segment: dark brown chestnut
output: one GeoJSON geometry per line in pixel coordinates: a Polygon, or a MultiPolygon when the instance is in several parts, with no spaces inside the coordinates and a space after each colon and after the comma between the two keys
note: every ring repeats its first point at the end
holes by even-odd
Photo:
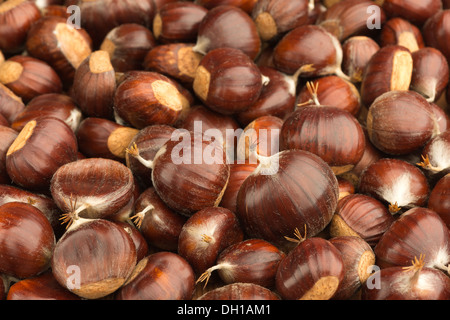
{"type": "Polygon", "coordinates": [[[434,113],[426,99],[420,94],[411,90],[400,91],[396,90],[392,90],[382,94],[373,101],[368,111],[366,122],[368,137],[375,147],[385,153],[392,155],[405,155],[417,150],[422,147],[432,138],[438,134],[439,127],[434,113]]]}
{"type": "Polygon", "coordinates": [[[195,0],[196,3],[203,6],[208,9],[211,9],[218,6],[223,5],[232,5],[240,8],[249,14],[251,14],[251,13],[253,9],[256,4],[257,0],[195,0]]]}
{"type": "Polygon", "coordinates": [[[399,45],[391,45],[380,48],[371,58],[364,71],[360,89],[362,104],[369,108],[375,99],[384,93],[391,91],[402,91],[409,90],[413,68],[413,61],[411,53],[407,48],[399,45]]]}
{"type": "Polygon", "coordinates": [[[209,291],[200,296],[197,300],[248,300],[246,301],[255,300],[259,301],[268,300],[281,300],[281,297],[277,293],[272,290],[262,286],[256,284],[250,283],[231,283],[233,284],[224,285],[209,291]]]}
{"type": "Polygon", "coordinates": [[[450,173],[442,177],[438,181],[431,191],[428,201],[427,207],[437,213],[450,229],[450,173]]]}
{"type": "Polygon", "coordinates": [[[196,70],[193,82],[193,89],[197,97],[207,106],[218,113],[225,114],[232,114],[244,111],[251,105],[256,102],[260,95],[263,87],[268,79],[262,75],[259,69],[253,61],[242,51],[238,49],[230,47],[224,47],[211,50],[203,56],[196,70]]]}
{"type": "Polygon", "coordinates": [[[24,49],[27,34],[32,24],[36,21],[40,19],[42,15],[35,1],[17,0],[9,0],[7,1],[3,1],[0,5],[0,24],[2,27],[0,33],[0,49],[5,53],[17,54],[24,49]]]}
{"type": "Polygon", "coordinates": [[[164,250],[176,252],[178,248],[178,240],[183,226],[187,219],[188,218],[175,212],[168,207],[161,199],[153,187],[149,187],[141,193],[134,203],[134,214],[131,218],[134,222],[140,232],[144,237],[149,245],[153,246],[161,250],[164,250]]]}
{"type": "Polygon", "coordinates": [[[114,295],[116,300],[190,300],[193,294],[195,285],[195,275],[189,263],[179,255],[175,253],[162,251],[150,255],[139,261],[139,262],[127,281],[114,295]]]}
{"type": "Polygon", "coordinates": [[[343,259],[339,250],[329,241],[325,239],[317,237],[312,237],[303,240],[282,259],[279,264],[276,275],[276,289],[282,298],[288,300],[328,300],[332,298],[338,289],[345,276],[345,268],[343,259]]]}
{"type": "Polygon", "coordinates": [[[111,30],[105,37],[100,45],[100,49],[109,53],[110,60],[115,72],[125,72],[133,70],[138,70],[142,68],[142,64],[146,55],[152,48],[156,47],[156,41],[151,31],[146,27],[142,25],[134,23],[126,23],[118,26],[111,30]]]}
{"type": "Polygon", "coordinates": [[[114,93],[114,111],[121,119],[130,125],[138,129],[142,129],[147,126],[157,124],[173,125],[179,118],[182,113],[190,107],[190,102],[186,97],[177,82],[159,73],[155,72],[138,70],[139,71],[130,71],[126,73],[114,93]]]}
{"type": "Polygon", "coordinates": [[[382,47],[390,45],[400,45],[410,50],[411,54],[412,53],[424,47],[425,46],[423,37],[420,29],[409,21],[399,17],[395,17],[388,20],[382,27],[379,38],[380,38],[380,44],[382,47]]]}
{"type": "Polygon", "coordinates": [[[184,224],[179,235],[178,244],[178,254],[186,259],[192,267],[195,273],[199,276],[209,268],[213,266],[219,255],[224,249],[243,240],[244,234],[236,215],[228,209],[220,207],[206,207],[192,215],[184,224]]]}
{"type": "Polygon", "coordinates": [[[208,12],[208,9],[201,5],[193,2],[179,2],[170,3],[163,5],[157,12],[153,20],[153,33],[156,40],[161,43],[185,42],[186,43],[196,43],[199,26],[205,16],[208,12]]]}
{"type": "Polygon", "coordinates": [[[6,159],[6,167],[8,174],[13,182],[21,187],[35,191],[48,192],[50,181],[57,169],[63,165],[76,160],[78,149],[76,137],[73,131],[66,123],[59,119],[48,117],[29,121],[24,127],[11,145],[7,152],[6,159]]]}
{"type": "Polygon", "coordinates": [[[32,99],[42,94],[55,93],[62,93],[62,83],[57,73],[45,62],[29,56],[17,56],[17,55],[10,58],[0,65],[0,82],[6,86],[18,96],[20,96],[25,103],[27,103],[32,99]]]}
{"type": "Polygon", "coordinates": [[[124,161],[126,156],[126,149],[139,131],[138,129],[121,125],[114,121],[104,118],[88,117],[81,121],[76,132],[79,150],[81,152],[88,157],[94,157],[111,159],[119,161],[124,161]]]}
{"type": "Polygon", "coordinates": [[[238,49],[245,53],[253,61],[261,51],[262,43],[256,25],[248,13],[238,7],[231,5],[220,5],[208,10],[198,27],[197,38],[196,44],[193,50],[202,54],[205,54],[214,49],[226,47],[238,49]]]}
{"type": "Polygon", "coordinates": [[[291,236],[296,228],[303,228],[306,224],[309,236],[314,236],[321,232],[330,223],[338,202],[339,193],[337,179],[330,167],[318,156],[310,152],[298,149],[283,150],[269,158],[260,158],[260,163],[253,173],[247,177],[240,187],[237,197],[237,214],[243,228],[248,237],[260,238],[279,245],[286,245],[290,243],[284,237],[291,236]]]}
{"type": "Polygon", "coordinates": [[[437,0],[383,0],[382,7],[388,16],[393,17],[401,17],[419,26],[426,22],[426,20],[438,12],[442,10],[443,6],[441,1],[437,0]]]}
{"type": "Polygon", "coordinates": [[[8,150],[10,146],[18,136],[18,132],[11,128],[7,126],[0,125],[0,184],[11,184],[11,179],[8,174],[6,168],[6,155],[8,150]]]}
{"type": "Polygon", "coordinates": [[[368,62],[374,53],[378,51],[380,47],[378,43],[373,39],[367,36],[354,36],[347,38],[342,44],[343,55],[342,62],[342,70],[345,74],[349,76],[351,82],[359,84],[362,80],[364,70],[368,62]]]}
{"type": "Polygon", "coordinates": [[[71,94],[74,100],[85,115],[92,117],[99,117],[109,119],[113,119],[113,100],[116,87],[116,80],[115,71],[112,65],[108,52],[102,50],[98,50],[93,52],[85,59],[79,65],[75,72],[71,94]]]}
{"type": "Polygon", "coordinates": [[[403,160],[392,158],[381,158],[370,165],[361,173],[358,189],[360,193],[367,194],[376,198],[389,206],[389,211],[394,214],[398,212],[402,209],[408,209],[412,207],[425,205],[429,192],[428,182],[421,170],[414,165],[403,160]]]}
{"type": "Polygon", "coordinates": [[[125,229],[114,222],[103,219],[88,219],[78,218],[58,241],[55,246],[51,260],[51,269],[54,276],[60,285],[84,299],[99,299],[111,294],[121,287],[132,273],[137,263],[136,247],[129,233],[125,229]]]}
{"type": "Polygon", "coordinates": [[[10,202],[0,206],[0,254],[2,258],[0,261],[0,272],[14,277],[19,279],[23,279],[35,276],[49,268],[56,242],[54,233],[49,221],[40,210],[28,203],[14,202],[10,202]]]}
{"type": "Polygon", "coordinates": [[[23,111],[16,115],[10,127],[20,132],[29,121],[44,117],[51,117],[58,118],[66,123],[75,133],[83,116],[81,111],[71,97],[62,93],[49,93],[40,95],[32,99],[26,106],[23,111]]]}
{"type": "Polygon", "coordinates": [[[0,113],[7,119],[9,123],[12,123],[17,115],[25,109],[25,105],[22,99],[16,95],[9,89],[7,87],[0,83],[0,113]]]}

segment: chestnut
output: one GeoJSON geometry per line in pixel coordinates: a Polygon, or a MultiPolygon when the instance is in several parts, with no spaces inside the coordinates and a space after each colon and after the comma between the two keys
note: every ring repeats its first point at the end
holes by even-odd
{"type": "Polygon", "coordinates": [[[125,161],[126,149],[139,130],[134,128],[121,125],[109,119],[92,117],[88,117],[81,121],[77,130],[76,133],[79,149],[85,156],[90,157],[106,158],[118,161],[125,161]]]}
{"type": "Polygon", "coordinates": [[[134,23],[126,23],[118,26],[109,31],[103,40],[100,46],[100,50],[108,52],[110,60],[115,72],[124,72],[141,69],[145,57],[148,51],[156,47],[156,41],[151,31],[146,27],[142,25],[134,23]]]}
{"type": "Polygon", "coordinates": [[[189,216],[206,207],[217,206],[220,202],[228,182],[230,171],[222,144],[201,132],[191,132],[180,128],[174,132],[171,137],[158,151],[152,160],[142,158],[136,143],[127,152],[140,161],[144,165],[151,169],[151,176],[143,177],[151,182],[160,197],[171,209],[184,215],[189,216]]]}
{"type": "Polygon", "coordinates": [[[86,219],[80,218],[75,220],[71,226],[57,242],[51,260],[51,270],[59,284],[78,296],[85,299],[99,299],[111,294],[121,287],[132,273],[137,262],[136,247],[129,233],[122,227],[111,221],[103,219],[86,219]]]}
{"type": "Polygon", "coordinates": [[[414,68],[412,74],[410,88],[415,91],[421,94],[430,102],[434,102],[439,99],[447,87],[449,80],[449,67],[446,57],[438,50],[431,47],[426,47],[412,53],[413,63],[414,68]]]}
{"type": "Polygon", "coordinates": [[[345,278],[345,268],[343,259],[339,250],[329,241],[325,239],[317,237],[312,237],[303,240],[282,259],[279,264],[276,275],[276,289],[282,298],[288,300],[328,300],[332,298],[345,278]]]}
{"type": "Polygon", "coordinates": [[[266,300],[281,300],[281,297],[275,292],[265,287],[256,284],[250,283],[234,283],[222,286],[221,286],[205,293],[196,300],[246,300],[248,301],[253,300],[261,301],[266,300]]]}
{"type": "Polygon", "coordinates": [[[244,234],[236,215],[228,209],[220,207],[207,207],[198,211],[188,218],[182,227],[178,240],[178,254],[187,260],[192,267],[195,273],[199,275],[206,271],[209,268],[213,266],[219,255],[224,249],[243,240],[244,234]]]}
{"type": "Polygon", "coordinates": [[[198,28],[196,44],[193,50],[202,54],[205,54],[214,49],[226,47],[240,50],[246,54],[253,61],[261,51],[262,43],[256,25],[248,13],[238,7],[231,5],[220,5],[210,8],[199,24],[198,28]]]}
{"type": "Polygon", "coordinates": [[[450,166],[449,158],[450,146],[450,129],[435,136],[430,140],[426,144],[423,148],[421,153],[422,161],[416,164],[426,170],[425,172],[432,176],[436,174],[446,173],[450,166]]]}
{"type": "Polygon", "coordinates": [[[341,68],[342,58],[342,48],[338,39],[319,25],[304,25],[295,28],[290,31],[278,41],[273,50],[273,62],[275,67],[280,71],[296,77],[314,77],[326,75],[335,74],[348,80],[348,76],[343,73],[341,68]]]}
{"type": "Polygon", "coordinates": [[[17,137],[8,149],[6,157],[6,168],[9,176],[15,184],[27,189],[34,191],[48,192],[50,181],[58,168],[77,159],[78,146],[75,134],[71,128],[64,122],[58,118],[48,117],[29,121],[22,129],[17,137]]]}
{"type": "Polygon", "coordinates": [[[420,26],[426,22],[426,20],[438,12],[442,10],[443,6],[441,1],[437,0],[383,0],[382,7],[388,16],[393,17],[401,17],[415,24],[420,26]]]}
{"type": "Polygon", "coordinates": [[[256,2],[251,13],[251,16],[255,23],[262,41],[272,41],[277,40],[279,36],[299,26],[307,24],[309,20],[310,1],[306,0],[297,1],[281,0],[261,0],[256,2]]]}
{"type": "Polygon", "coordinates": [[[175,212],[166,206],[153,187],[149,187],[141,193],[134,203],[134,214],[131,218],[134,222],[137,228],[146,240],[148,244],[162,250],[172,251],[175,252],[178,248],[178,240],[183,226],[187,219],[188,218],[175,212]]]}
{"type": "Polygon", "coordinates": [[[353,36],[346,39],[342,44],[343,55],[342,62],[342,70],[345,74],[349,76],[351,82],[358,84],[362,81],[364,70],[368,62],[374,54],[378,51],[380,47],[378,43],[373,39],[367,36],[353,36]]]}
{"type": "Polygon", "coordinates": [[[339,41],[344,41],[351,36],[360,35],[374,35],[377,30],[375,29],[370,30],[368,27],[368,22],[371,17],[372,12],[369,8],[369,6],[374,6],[378,7],[377,16],[377,22],[383,25],[386,20],[386,14],[383,8],[372,1],[368,0],[348,0],[344,1],[340,1],[329,7],[324,13],[320,15],[316,21],[316,24],[323,27],[335,36],[336,36],[339,41]]]}
{"type": "Polygon", "coordinates": [[[10,127],[20,132],[29,121],[44,117],[53,117],[64,121],[75,133],[78,128],[81,120],[83,116],[81,111],[73,99],[68,95],[61,93],[48,93],[37,96],[30,101],[20,113],[16,115],[13,122],[12,122],[10,127]]]}
{"type": "Polygon", "coordinates": [[[230,245],[219,254],[215,265],[209,268],[198,278],[197,282],[206,281],[205,286],[212,272],[216,270],[225,284],[236,283],[254,283],[269,288],[274,288],[277,268],[281,260],[285,257],[285,253],[272,244],[262,239],[247,239],[240,242],[230,245]]]}
{"type": "Polygon", "coordinates": [[[380,44],[382,47],[390,45],[400,45],[410,50],[411,54],[412,53],[424,47],[425,46],[423,37],[420,29],[409,21],[399,17],[395,17],[390,19],[384,24],[380,33],[380,44]]]}
{"type": "Polygon", "coordinates": [[[18,132],[8,126],[0,125],[0,184],[10,184],[11,180],[7,172],[6,167],[6,155],[8,150],[10,146],[18,136],[18,132]]]}
{"type": "Polygon", "coordinates": [[[128,221],[121,221],[111,220],[114,222],[124,229],[131,237],[135,245],[137,261],[139,261],[147,256],[152,252],[150,247],[145,238],[138,228],[136,228],[133,224],[128,221]]]}
{"type": "Polygon", "coordinates": [[[32,24],[36,21],[40,19],[42,15],[35,1],[15,0],[9,0],[0,2],[0,49],[5,53],[16,54],[24,49],[27,34],[32,24]]]}
{"type": "Polygon", "coordinates": [[[196,70],[193,82],[193,89],[196,95],[206,106],[219,113],[228,115],[244,111],[251,105],[256,102],[260,95],[263,87],[267,79],[261,73],[259,69],[253,61],[242,51],[238,49],[230,47],[224,47],[211,50],[203,56],[196,70]]]}
{"type": "Polygon", "coordinates": [[[0,82],[13,91],[16,95],[21,97],[24,102],[27,103],[32,99],[40,95],[51,93],[62,93],[62,82],[58,75],[53,69],[53,68],[43,61],[29,56],[13,56],[0,65],[0,82]]]}
{"type": "Polygon", "coordinates": [[[397,219],[383,235],[374,249],[377,259],[377,264],[381,269],[396,266],[402,266],[407,267],[417,257],[424,255],[424,266],[438,269],[444,271],[448,271],[448,266],[450,262],[449,232],[447,226],[437,213],[430,209],[422,207],[417,207],[408,210],[397,219]]]}
{"type": "Polygon", "coordinates": [[[382,202],[368,195],[358,193],[347,195],[339,200],[335,213],[329,226],[331,237],[348,236],[358,236],[374,248],[381,237],[395,220],[395,219],[382,202]]]}
{"type": "Polygon", "coordinates": [[[70,87],[73,81],[75,71],[84,59],[90,55],[93,47],[91,38],[84,28],[76,29],[67,24],[67,19],[55,16],[43,17],[34,23],[29,30],[26,42],[26,49],[30,56],[41,60],[49,64],[57,73],[60,77],[65,87],[70,87]]]}
{"type": "Polygon", "coordinates": [[[448,62],[450,58],[450,48],[448,47],[446,39],[447,39],[450,30],[449,26],[447,22],[450,15],[450,9],[443,9],[445,10],[440,10],[428,18],[421,29],[425,44],[429,47],[437,48],[447,59],[448,62]]]}
{"type": "Polygon", "coordinates": [[[392,155],[405,155],[417,150],[422,147],[432,138],[438,133],[438,126],[436,118],[429,104],[421,94],[411,90],[402,91],[396,90],[392,90],[382,94],[373,101],[368,111],[366,123],[368,135],[370,140],[374,146],[383,152],[392,155]]]}
{"type": "Polygon", "coordinates": [[[450,191],[449,193],[450,187],[450,172],[444,176],[438,180],[438,181],[431,191],[430,194],[427,205],[428,208],[436,212],[446,224],[450,229],[450,191]]]}
{"type": "Polygon", "coordinates": [[[337,179],[330,167],[318,156],[310,152],[298,149],[291,149],[282,151],[270,157],[261,158],[260,162],[257,168],[245,179],[240,188],[237,197],[237,215],[247,237],[260,238],[278,245],[286,246],[289,242],[285,238],[293,233],[294,229],[306,225],[310,237],[314,236],[325,229],[331,220],[337,205],[339,194],[337,179]]]}
{"type": "Polygon", "coordinates": [[[153,22],[153,33],[156,40],[161,43],[167,43],[182,42],[189,43],[196,42],[198,33],[199,26],[205,16],[209,10],[203,6],[199,4],[191,2],[175,2],[163,5],[156,13],[153,22]]]}
{"type": "Polygon", "coordinates": [[[419,207],[425,205],[429,192],[429,187],[427,179],[420,169],[404,160],[392,158],[381,158],[368,166],[361,174],[358,189],[360,193],[367,194],[381,201],[389,206],[389,210],[393,215],[403,209],[407,209],[418,206],[419,207]]]}
{"type": "Polygon", "coordinates": [[[364,71],[360,89],[362,104],[369,108],[376,98],[389,91],[404,91],[409,90],[413,68],[413,61],[411,53],[408,49],[400,45],[388,45],[379,49],[370,59],[364,71]]]}
{"type": "Polygon", "coordinates": [[[17,115],[25,109],[25,104],[21,98],[15,94],[9,89],[4,85],[0,83],[0,114],[5,117],[8,122],[12,123],[17,115]]]}
{"type": "Polygon", "coordinates": [[[116,82],[115,71],[112,65],[108,52],[102,50],[98,50],[93,52],[85,59],[79,65],[75,72],[72,90],[71,93],[73,98],[83,113],[87,116],[113,119],[113,100],[116,87],[116,82]]]}
{"type": "Polygon", "coordinates": [[[252,11],[258,0],[195,0],[196,3],[208,9],[211,9],[218,6],[223,5],[232,5],[240,8],[246,12],[246,13],[251,14],[252,11]]]}
{"type": "Polygon", "coordinates": [[[122,287],[118,289],[114,296],[115,300],[190,300],[193,294],[195,285],[195,275],[189,263],[179,255],[175,253],[162,251],[150,255],[139,261],[130,277],[122,287]]]}
{"type": "Polygon", "coordinates": [[[125,159],[127,167],[130,169],[140,185],[147,187],[153,185],[150,178],[152,169],[142,163],[130,153],[126,151],[132,149],[135,147],[139,150],[139,156],[144,159],[151,161],[162,146],[172,137],[172,133],[176,130],[174,127],[167,125],[150,125],[138,131],[130,141],[127,149],[125,149],[125,159]]]}
{"type": "Polygon", "coordinates": [[[142,129],[147,126],[157,124],[173,125],[179,118],[182,113],[190,107],[190,103],[179,86],[177,82],[159,73],[155,72],[138,70],[139,71],[130,71],[126,73],[114,93],[113,107],[116,114],[123,120],[130,125],[138,129],[142,129]]]}
{"type": "Polygon", "coordinates": [[[270,66],[264,66],[258,65],[259,69],[262,75],[268,78],[268,83],[264,85],[260,94],[256,102],[251,105],[247,109],[236,114],[235,117],[241,126],[245,128],[249,123],[262,116],[273,116],[284,119],[292,112],[295,110],[296,97],[297,91],[297,79],[287,75],[270,66]]]}
{"type": "Polygon", "coordinates": [[[132,173],[124,164],[114,160],[102,158],[87,158],[68,163],[60,167],[54,174],[51,180],[50,187],[51,194],[55,202],[64,213],[63,222],[68,222],[67,228],[78,219],[85,218],[93,219],[96,218],[105,218],[115,213],[127,205],[130,200],[134,195],[134,189],[135,185],[132,173]]]}
{"type": "Polygon", "coordinates": [[[23,279],[38,275],[49,268],[56,242],[54,233],[51,225],[49,221],[40,210],[28,203],[16,202],[10,202],[0,206],[0,254],[2,258],[0,261],[0,272],[14,277],[19,279],[23,279]]]}
{"type": "Polygon", "coordinates": [[[344,264],[345,274],[344,278],[332,299],[337,300],[344,300],[349,299],[366,283],[367,279],[371,276],[370,269],[375,263],[376,259],[374,252],[370,245],[360,237],[350,236],[340,236],[329,239],[329,240],[341,253],[344,264]]]}
{"type": "Polygon", "coordinates": [[[161,44],[148,51],[143,60],[143,68],[148,71],[155,71],[171,77],[178,80],[183,84],[184,84],[189,88],[194,80],[196,70],[203,56],[202,54],[193,51],[194,44],[190,43],[169,43],[167,44],[161,44]]]}
{"type": "Polygon", "coordinates": [[[21,280],[13,284],[8,291],[7,300],[81,300],[81,298],[60,285],[56,280],[51,271],[47,271],[39,275],[29,278],[21,280]]]}

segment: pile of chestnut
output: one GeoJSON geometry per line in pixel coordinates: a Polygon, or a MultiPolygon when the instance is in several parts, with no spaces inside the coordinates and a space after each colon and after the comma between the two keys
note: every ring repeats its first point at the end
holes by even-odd
{"type": "Polygon", "coordinates": [[[96,0],[0,0],[0,300],[58,299],[159,300],[450,300],[450,96],[449,75],[450,1],[444,0],[96,0]]]}

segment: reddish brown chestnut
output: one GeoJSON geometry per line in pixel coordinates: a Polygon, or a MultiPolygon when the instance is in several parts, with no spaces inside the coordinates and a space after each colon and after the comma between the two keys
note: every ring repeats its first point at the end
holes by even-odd
{"type": "Polygon", "coordinates": [[[52,177],[56,170],[63,165],[76,160],[78,150],[76,136],[70,127],[60,119],[48,117],[32,120],[26,124],[8,150],[6,157],[6,167],[8,174],[13,182],[22,187],[35,191],[48,192],[48,188],[52,177]]]}
{"type": "Polygon", "coordinates": [[[0,83],[0,113],[7,119],[9,123],[12,123],[17,115],[26,107],[22,99],[16,95],[9,89],[7,87],[0,83]]]}
{"type": "Polygon", "coordinates": [[[131,237],[135,245],[137,261],[139,261],[147,256],[151,253],[151,249],[145,238],[138,228],[136,228],[133,224],[128,221],[113,221],[123,228],[131,237]]]}
{"type": "Polygon", "coordinates": [[[195,0],[196,3],[203,6],[208,9],[211,9],[218,6],[223,5],[232,5],[240,8],[249,14],[251,14],[251,13],[253,9],[256,4],[257,0],[195,0]]]}
{"type": "Polygon", "coordinates": [[[219,205],[226,187],[229,177],[229,166],[221,144],[212,138],[200,132],[191,132],[179,128],[159,150],[152,160],[142,158],[136,143],[129,149],[128,153],[140,161],[144,165],[151,169],[151,176],[143,177],[151,181],[158,194],[167,205],[173,210],[188,216],[204,208],[219,205]]]}
{"type": "Polygon", "coordinates": [[[367,167],[361,174],[358,188],[359,192],[368,194],[389,205],[389,211],[394,214],[398,212],[402,209],[407,209],[411,207],[424,205],[428,196],[429,190],[427,179],[420,169],[413,165],[403,160],[392,158],[381,158],[367,167]]]}
{"type": "Polygon", "coordinates": [[[40,210],[30,204],[18,202],[10,202],[0,206],[0,254],[2,258],[0,262],[0,272],[21,279],[28,278],[39,274],[49,268],[55,245],[55,235],[48,219],[44,216],[40,210]]]}
{"type": "Polygon", "coordinates": [[[61,93],[62,89],[62,82],[58,75],[53,69],[53,68],[43,61],[29,56],[13,56],[0,65],[0,82],[6,86],[18,96],[20,96],[25,103],[38,96],[43,94],[54,93],[61,93]]]}
{"type": "Polygon", "coordinates": [[[133,23],[128,23],[117,26],[107,34],[99,49],[108,52],[113,67],[115,72],[124,72],[141,69],[145,57],[148,51],[155,47],[156,47],[156,41],[151,31],[145,26],[133,23]]]}
{"type": "Polygon", "coordinates": [[[442,2],[438,0],[384,0],[382,6],[388,16],[393,17],[399,16],[411,22],[420,26],[429,18],[438,12],[442,10],[442,2]]]}
{"type": "Polygon", "coordinates": [[[337,291],[345,276],[345,268],[341,253],[330,241],[317,237],[312,237],[302,241],[283,258],[278,266],[276,277],[276,288],[283,299],[290,300],[294,299],[305,300],[328,300],[332,298],[337,291]]]}
{"type": "Polygon", "coordinates": [[[195,283],[195,275],[189,263],[179,255],[175,253],[162,251],[150,255],[146,257],[139,262],[127,281],[114,295],[116,300],[190,300],[194,291],[195,283]]]}
{"type": "Polygon", "coordinates": [[[24,279],[13,284],[8,291],[7,300],[80,300],[81,298],[60,285],[56,280],[51,271],[48,271],[44,273],[30,278],[24,279]]]}
{"type": "Polygon", "coordinates": [[[196,299],[199,300],[256,300],[260,301],[265,300],[281,300],[280,296],[273,291],[265,287],[256,284],[250,283],[234,283],[222,286],[221,286],[205,293],[196,299]]]}
{"type": "Polygon", "coordinates": [[[204,54],[214,49],[226,47],[238,49],[245,53],[253,61],[260,52],[262,43],[256,26],[250,15],[240,8],[232,5],[219,5],[209,10],[202,20],[198,28],[197,39],[194,51],[204,54]]]}
{"type": "Polygon", "coordinates": [[[178,253],[189,262],[196,274],[200,275],[208,269],[213,266],[220,253],[226,248],[243,240],[244,235],[239,222],[235,214],[226,208],[218,207],[207,207],[193,214],[186,222],[183,226],[179,235],[178,246],[178,253]]]}
{"type": "Polygon", "coordinates": [[[436,212],[442,219],[450,230],[450,173],[447,174],[438,181],[431,191],[428,201],[428,208],[436,212]]]}
{"type": "Polygon", "coordinates": [[[424,24],[422,28],[422,34],[426,45],[438,49],[447,59],[448,62],[450,58],[450,48],[447,41],[448,35],[450,31],[450,27],[448,23],[448,19],[450,16],[450,8],[438,11],[427,20],[424,24]]]}
{"type": "Polygon", "coordinates": [[[418,165],[426,170],[426,173],[432,176],[436,174],[445,173],[449,170],[450,166],[450,130],[448,130],[439,134],[434,137],[429,141],[427,143],[422,150],[422,161],[416,164],[418,165]]]}
{"type": "Polygon", "coordinates": [[[375,99],[369,109],[366,122],[368,137],[375,147],[385,153],[393,155],[405,155],[417,150],[422,147],[432,138],[438,133],[439,128],[434,113],[426,99],[420,94],[414,91],[399,91],[395,90],[386,92],[375,99]]]}
{"type": "Polygon", "coordinates": [[[281,260],[285,257],[285,253],[281,251],[274,245],[264,240],[258,239],[248,239],[231,245],[222,251],[218,257],[215,265],[207,269],[199,278],[196,282],[201,282],[206,281],[205,286],[212,272],[216,270],[225,284],[236,283],[254,283],[269,288],[273,288],[275,284],[275,277],[278,266],[281,260]]]}
{"type": "Polygon", "coordinates": [[[149,187],[141,193],[139,197],[136,200],[134,206],[134,216],[130,217],[133,220],[140,232],[145,238],[150,245],[162,250],[166,250],[175,252],[178,248],[178,240],[183,226],[187,219],[186,217],[179,214],[170,209],[161,199],[153,187],[149,187]]]}
{"type": "Polygon", "coordinates": [[[396,266],[409,266],[411,261],[424,254],[424,266],[448,271],[448,266],[450,262],[450,240],[447,226],[437,213],[430,209],[420,207],[416,207],[408,210],[399,217],[384,234],[374,249],[377,259],[377,264],[380,268],[384,268],[396,266]]]}
{"type": "Polygon", "coordinates": [[[287,241],[284,237],[292,235],[295,229],[307,225],[308,234],[312,237],[322,231],[329,223],[336,208],[339,194],[337,179],[329,166],[319,157],[307,151],[296,149],[282,151],[269,158],[260,158],[260,164],[252,174],[248,176],[242,184],[237,196],[237,214],[242,226],[249,237],[260,238],[276,244],[286,245],[287,241]]]}
{"type": "Polygon", "coordinates": [[[126,154],[126,149],[139,131],[138,129],[121,125],[116,122],[103,118],[89,117],[81,121],[76,133],[79,149],[85,156],[111,159],[124,162],[126,154]]]}
{"type": "Polygon", "coordinates": [[[259,69],[253,61],[242,51],[238,49],[229,47],[224,47],[211,50],[202,58],[196,70],[193,85],[193,89],[197,97],[207,106],[218,113],[225,114],[231,114],[241,112],[245,110],[251,105],[256,102],[260,95],[263,87],[267,80],[261,73],[259,69]]]}
{"type": "Polygon", "coordinates": [[[24,49],[27,34],[32,24],[42,17],[41,13],[35,1],[19,0],[9,0],[7,1],[3,1],[0,5],[0,24],[1,28],[0,35],[0,50],[6,53],[11,53],[15,54],[24,49]]]}
{"type": "Polygon", "coordinates": [[[153,20],[153,32],[155,39],[161,43],[171,43],[175,42],[196,43],[199,26],[205,16],[208,12],[208,9],[196,3],[190,2],[175,2],[163,5],[157,12],[153,20]]]}
{"type": "Polygon", "coordinates": [[[100,117],[109,119],[113,119],[113,100],[116,87],[116,80],[115,71],[112,65],[108,52],[102,50],[98,50],[93,52],[85,59],[79,65],[75,72],[72,90],[72,96],[76,103],[86,116],[96,117],[100,117]]]}
{"type": "Polygon", "coordinates": [[[391,45],[380,48],[370,59],[364,71],[360,90],[362,102],[368,109],[376,98],[389,91],[404,91],[409,89],[411,81],[413,66],[413,61],[411,53],[407,48],[399,45],[391,45]]]}
{"type": "Polygon", "coordinates": [[[381,237],[395,220],[384,204],[380,201],[370,196],[362,194],[351,194],[339,200],[338,205],[332,220],[329,226],[331,237],[348,236],[356,236],[361,238],[371,246],[375,246],[381,237]]]}
{"type": "Polygon", "coordinates": [[[419,28],[407,20],[399,17],[389,19],[385,24],[384,24],[380,33],[380,44],[382,47],[390,45],[400,45],[410,50],[412,53],[424,47],[425,46],[424,42],[423,37],[419,28]]]}
{"type": "Polygon", "coordinates": [[[342,45],[343,54],[342,63],[342,70],[345,74],[349,76],[350,80],[354,83],[361,83],[365,67],[370,59],[379,49],[379,45],[376,41],[371,38],[367,36],[353,36],[344,41],[342,45]]]}
{"type": "Polygon", "coordinates": [[[53,199],[58,206],[65,213],[64,218],[64,222],[69,222],[68,227],[74,222],[81,218],[103,218],[115,213],[127,205],[134,193],[134,180],[131,171],[123,164],[115,160],[100,158],[88,158],[80,160],[74,161],[60,167],[54,174],[51,180],[50,188],[53,199]]]}
{"type": "Polygon", "coordinates": [[[114,292],[121,287],[132,273],[137,261],[136,247],[130,235],[124,228],[113,222],[102,219],[88,219],[78,218],[58,241],[55,247],[51,261],[52,273],[60,285],[82,298],[89,299],[96,299],[104,297],[114,292]]]}
{"type": "Polygon", "coordinates": [[[140,129],[150,125],[159,124],[173,125],[179,118],[182,113],[190,107],[190,103],[177,83],[173,80],[157,72],[143,71],[130,71],[125,74],[123,79],[117,87],[114,96],[114,110],[121,119],[135,128],[140,129]]]}
{"type": "Polygon", "coordinates": [[[299,26],[307,24],[309,21],[310,1],[304,0],[299,1],[279,0],[261,0],[256,2],[251,13],[251,16],[255,23],[262,41],[272,41],[277,39],[281,35],[299,26]]]}
{"type": "Polygon", "coordinates": [[[0,184],[10,184],[11,180],[7,172],[6,167],[6,155],[8,150],[10,146],[14,141],[18,135],[17,131],[7,126],[0,125],[0,184]]]}

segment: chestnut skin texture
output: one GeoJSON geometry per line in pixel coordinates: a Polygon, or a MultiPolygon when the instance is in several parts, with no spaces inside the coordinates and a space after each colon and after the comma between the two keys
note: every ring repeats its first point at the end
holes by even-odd
{"type": "Polygon", "coordinates": [[[440,215],[440,216],[444,221],[450,230],[450,174],[447,174],[439,180],[431,191],[428,201],[428,208],[433,210],[440,215]]]}
{"type": "Polygon", "coordinates": [[[6,167],[6,155],[8,150],[10,146],[17,137],[18,136],[18,132],[8,126],[0,125],[0,184],[10,184],[11,180],[7,172],[6,167]]]}
{"type": "Polygon", "coordinates": [[[25,104],[22,99],[15,94],[9,89],[4,85],[0,83],[0,112],[6,119],[10,123],[12,123],[17,115],[25,109],[25,104]]]}
{"type": "Polygon", "coordinates": [[[37,275],[50,267],[53,251],[55,247],[55,236],[51,225],[49,221],[40,210],[30,204],[18,202],[10,202],[0,206],[0,255],[2,258],[0,261],[0,272],[21,279],[28,278],[37,275]]]}
{"type": "Polygon", "coordinates": [[[195,275],[189,263],[179,255],[172,252],[162,251],[150,255],[139,261],[133,273],[127,281],[115,294],[115,300],[190,300],[193,294],[195,285],[195,275]]]}
{"type": "Polygon", "coordinates": [[[250,283],[234,283],[226,285],[214,289],[205,293],[198,298],[198,300],[281,300],[280,296],[273,291],[265,287],[256,284],[250,283]]]}

